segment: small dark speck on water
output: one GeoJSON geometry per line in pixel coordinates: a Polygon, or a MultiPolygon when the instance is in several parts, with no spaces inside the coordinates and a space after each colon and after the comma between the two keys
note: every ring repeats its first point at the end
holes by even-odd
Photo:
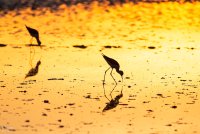
{"type": "Polygon", "coordinates": [[[13,66],[10,64],[6,64],[3,66],[13,66]]]}
{"type": "Polygon", "coordinates": [[[49,100],[45,100],[42,102],[46,103],[49,103],[49,100]]]}
{"type": "Polygon", "coordinates": [[[148,49],[155,49],[157,47],[153,46],[148,46],[148,49]]]}
{"type": "Polygon", "coordinates": [[[176,109],[178,107],[176,106],[171,106],[171,108],[176,109]]]}
{"type": "Polygon", "coordinates": [[[182,79],[179,81],[188,81],[183,79],[182,79]]]}
{"type": "Polygon", "coordinates": [[[26,123],[27,121],[27,123],[31,121],[29,120],[25,120],[26,123]]]}
{"type": "Polygon", "coordinates": [[[64,80],[64,78],[50,78],[47,80],[64,80]]]}
{"type": "Polygon", "coordinates": [[[12,131],[13,131],[13,132],[17,130],[15,129],[11,129],[13,128],[7,130],[12,131]]]}
{"type": "Polygon", "coordinates": [[[8,45],[5,44],[0,44],[0,47],[4,47],[8,45]]]}
{"type": "Polygon", "coordinates": [[[104,46],[104,48],[121,48],[121,46],[114,46],[106,45],[108,46],[104,46]]]}
{"type": "Polygon", "coordinates": [[[143,101],[143,103],[149,103],[151,101],[143,101]]]}
{"type": "Polygon", "coordinates": [[[23,47],[15,46],[12,48],[21,48],[23,47]]]}
{"type": "Polygon", "coordinates": [[[172,126],[172,124],[168,124],[165,126],[172,126]]]}
{"type": "Polygon", "coordinates": [[[42,116],[47,116],[47,114],[45,113],[43,113],[42,116]]]}
{"type": "Polygon", "coordinates": [[[18,92],[26,93],[28,91],[25,90],[23,90],[21,91],[18,92]]]}
{"type": "Polygon", "coordinates": [[[152,112],[153,112],[153,110],[150,109],[148,110],[145,111],[152,112]]]}
{"type": "Polygon", "coordinates": [[[67,105],[71,106],[76,104],[75,103],[70,103],[67,105]]]}
{"type": "Polygon", "coordinates": [[[157,96],[159,96],[163,98],[165,97],[161,94],[157,94],[157,96]]]}
{"type": "Polygon", "coordinates": [[[93,123],[92,122],[86,123],[86,122],[82,124],[87,125],[92,125],[93,123]]]}
{"type": "Polygon", "coordinates": [[[194,50],[196,48],[192,47],[191,48],[187,48],[187,49],[194,50]]]}
{"type": "Polygon", "coordinates": [[[73,45],[73,47],[78,48],[84,49],[88,47],[84,45],[73,45]]]}
{"type": "Polygon", "coordinates": [[[88,99],[91,98],[91,95],[86,95],[88,96],[83,96],[88,99]]]}
{"type": "Polygon", "coordinates": [[[65,125],[60,125],[59,128],[63,128],[64,126],[65,125]]]}

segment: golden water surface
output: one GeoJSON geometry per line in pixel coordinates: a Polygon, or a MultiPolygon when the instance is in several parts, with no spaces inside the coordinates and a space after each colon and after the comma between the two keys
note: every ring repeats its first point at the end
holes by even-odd
{"type": "MultiPolygon", "coordinates": [[[[12,11],[4,15],[1,10],[0,25],[0,120],[0,133],[32,134],[36,133],[43,134],[75,134],[79,133],[84,134],[124,134],[128,133],[139,134],[185,134],[200,133],[200,104],[199,100],[200,72],[200,3],[186,3],[182,4],[167,2],[165,3],[142,3],[136,4],[128,3],[123,5],[109,6],[106,4],[93,3],[86,6],[79,4],[75,6],[68,7],[61,5],[56,11],[46,8],[41,8],[33,11],[28,8],[12,11]],[[102,82],[105,70],[109,67],[101,55],[102,53],[119,61],[121,69],[124,71],[124,80],[122,83],[120,75],[113,71],[113,75],[119,84],[115,85],[109,71],[106,76],[106,83],[103,88],[102,82]],[[42,46],[29,46],[31,38],[25,27],[25,24],[39,31],[42,46]],[[40,61],[38,72],[34,76],[25,78],[30,69],[35,67],[38,61],[40,61]],[[105,106],[111,106],[106,111],[105,106]]],[[[36,44],[35,39],[32,44],[36,44]]]]}

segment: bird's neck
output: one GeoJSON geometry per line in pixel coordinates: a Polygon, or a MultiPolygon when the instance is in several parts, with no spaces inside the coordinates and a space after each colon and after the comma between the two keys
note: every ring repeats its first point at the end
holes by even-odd
{"type": "Polygon", "coordinates": [[[119,68],[116,68],[116,72],[120,73],[118,72],[120,72],[119,68]]]}
{"type": "Polygon", "coordinates": [[[36,69],[38,69],[40,64],[37,64],[35,68],[36,69]]]}
{"type": "Polygon", "coordinates": [[[42,44],[41,43],[39,39],[39,38],[40,37],[36,38],[38,45],[42,44]]]}

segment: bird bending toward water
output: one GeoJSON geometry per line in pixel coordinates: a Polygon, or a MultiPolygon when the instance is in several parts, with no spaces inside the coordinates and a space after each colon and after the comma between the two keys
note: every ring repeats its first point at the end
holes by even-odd
{"type": "Polygon", "coordinates": [[[32,43],[32,38],[35,37],[39,46],[41,45],[41,42],[39,38],[39,32],[35,29],[29,27],[25,25],[29,33],[32,37],[31,40],[31,45],[32,43]]]}
{"type": "Polygon", "coordinates": [[[119,70],[120,68],[120,67],[119,63],[115,60],[107,56],[102,53],[102,55],[103,57],[110,66],[105,72],[104,77],[103,83],[105,84],[105,76],[107,72],[110,68],[112,69],[110,74],[114,80],[116,84],[117,84],[117,83],[112,74],[113,69],[115,68],[117,73],[119,73],[121,75],[122,79],[123,82],[123,73],[124,75],[123,71],[119,70]]]}

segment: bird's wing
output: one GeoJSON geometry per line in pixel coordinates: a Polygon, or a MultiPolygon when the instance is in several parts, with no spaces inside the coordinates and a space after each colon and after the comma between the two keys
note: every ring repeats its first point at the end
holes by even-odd
{"type": "Polygon", "coordinates": [[[39,37],[39,34],[37,30],[29,27],[25,25],[27,29],[31,36],[35,37],[39,37]]]}
{"type": "Polygon", "coordinates": [[[115,60],[103,54],[102,54],[104,58],[111,67],[115,66],[118,67],[120,66],[118,62],[115,60]]]}

